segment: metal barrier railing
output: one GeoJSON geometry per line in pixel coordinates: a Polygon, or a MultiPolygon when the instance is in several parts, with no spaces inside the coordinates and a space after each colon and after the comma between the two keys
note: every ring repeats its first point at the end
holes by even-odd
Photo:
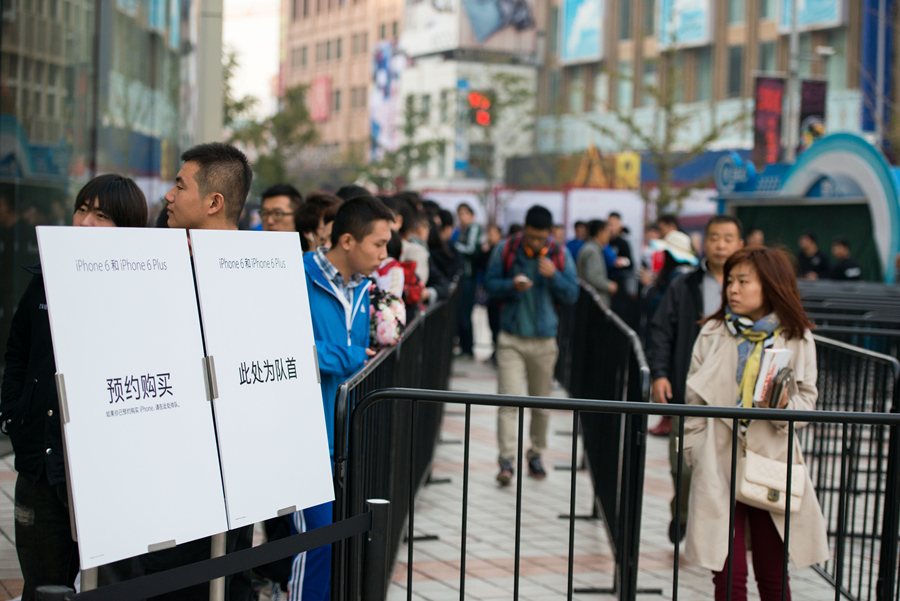
{"type": "MultiPolygon", "coordinates": [[[[437,303],[409,324],[399,344],[382,351],[363,368],[338,388],[335,409],[335,455],[334,476],[336,496],[333,511],[334,521],[346,519],[349,507],[373,496],[391,499],[387,554],[389,565],[393,565],[405,531],[404,527],[417,491],[428,476],[435,446],[438,441],[443,414],[442,405],[431,405],[411,413],[408,403],[383,404],[367,415],[365,426],[367,451],[362,462],[355,466],[366,475],[358,487],[348,486],[347,457],[349,418],[360,400],[372,391],[397,386],[431,389],[447,389],[452,361],[453,339],[457,328],[458,294],[455,288],[447,301],[437,303]],[[409,453],[406,444],[416,446],[416,453],[409,453]]],[[[363,569],[362,548],[356,540],[338,542],[332,549],[332,599],[357,599],[361,585],[360,578],[363,569]]]]}
{"type": "MultiPolygon", "coordinates": [[[[641,514],[638,501],[643,497],[643,490],[647,424],[645,416],[587,413],[580,418],[580,430],[584,451],[584,462],[594,486],[595,514],[601,514],[615,558],[614,580],[610,589],[577,591],[620,594],[629,599],[637,590],[637,573],[639,550],[641,514]],[[608,486],[613,481],[618,486],[608,486]]],[[[573,307],[561,308],[558,335],[559,356],[555,376],[571,397],[582,399],[611,399],[625,401],[649,402],[650,373],[639,338],[617,315],[603,305],[595,291],[582,282],[579,299],[573,307]]]]}
{"type": "MultiPolygon", "coordinates": [[[[460,599],[465,599],[469,452],[471,428],[471,407],[476,406],[497,406],[516,407],[519,411],[518,464],[522,462],[524,408],[539,408],[572,411],[574,432],[578,430],[582,417],[590,413],[624,416],[670,415],[685,418],[694,417],[723,419],[731,424],[732,437],[729,533],[734,532],[735,514],[735,481],[739,422],[748,419],[787,422],[787,472],[784,547],[790,549],[791,524],[790,507],[795,429],[797,423],[821,424],[842,428],[844,440],[849,440],[852,429],[867,427],[891,428],[891,439],[896,439],[900,415],[893,413],[794,410],[698,406],[600,400],[523,397],[405,389],[385,389],[372,392],[358,402],[350,417],[349,448],[349,486],[359,488],[364,486],[365,470],[355,468],[363,465],[370,446],[368,430],[369,414],[383,404],[393,405],[401,402],[410,406],[410,440],[415,439],[415,416],[420,407],[435,404],[453,403],[465,406],[464,446],[459,584],[460,599]]],[[[859,517],[865,519],[866,515],[850,515],[852,491],[842,487],[836,491],[838,505],[844,508],[844,519],[829,524],[832,538],[836,541],[835,564],[840,566],[848,550],[848,541],[854,538],[854,522],[859,517]]],[[[522,495],[521,478],[517,481],[513,599],[519,598],[522,495]]],[[[890,557],[878,576],[880,590],[889,592],[882,599],[890,599],[897,586],[897,567],[890,557]]],[[[409,545],[407,599],[413,600],[414,539],[412,535],[415,511],[414,505],[410,505],[407,529],[409,545]]],[[[569,514],[568,578],[567,599],[573,599],[573,586],[575,515],[569,514]]],[[[887,486],[897,489],[898,445],[891,444],[887,486]]],[[[571,463],[570,506],[574,510],[576,486],[577,442],[573,436],[571,463]]],[[[843,565],[836,572],[834,599],[849,595],[842,583],[843,565]]],[[[782,553],[782,600],[787,598],[788,553],[782,553]]],[[[618,591],[618,599],[635,599],[637,590],[623,587],[618,591]]],[[[852,471],[846,455],[842,453],[838,471],[845,475],[852,471]]],[[[678,561],[673,566],[673,601],[678,598],[678,561]]],[[[682,418],[678,445],[679,459],[683,458],[684,422],[682,418]]],[[[363,510],[361,504],[354,500],[348,508],[351,515],[363,510]]],[[[730,560],[727,565],[729,600],[733,567],[730,560]]],[[[884,507],[885,519],[890,512],[896,517],[900,507],[884,507]]],[[[896,533],[883,530],[881,535],[895,541],[896,533]]],[[[733,537],[729,534],[729,558],[733,553],[733,537]]],[[[410,443],[408,449],[414,457],[417,445],[410,443]]],[[[408,476],[411,488],[415,479],[411,469],[408,476]]],[[[680,542],[675,542],[675,557],[679,556],[680,542]]]]}

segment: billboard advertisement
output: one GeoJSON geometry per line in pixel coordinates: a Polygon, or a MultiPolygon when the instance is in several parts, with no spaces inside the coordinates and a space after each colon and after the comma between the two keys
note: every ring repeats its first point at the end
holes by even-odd
{"type": "Polygon", "coordinates": [[[371,144],[371,161],[381,159],[385,151],[392,152],[399,147],[399,133],[403,110],[400,94],[400,78],[407,62],[407,56],[399,51],[396,44],[390,41],[380,41],[375,45],[372,64],[373,83],[370,87],[369,107],[371,144]]]}
{"type": "Polygon", "coordinates": [[[661,0],[658,13],[659,33],[658,37],[661,46],[689,46],[706,45],[712,41],[712,13],[711,0],[661,0]]]}
{"type": "Polygon", "coordinates": [[[460,50],[534,56],[537,48],[537,34],[534,0],[409,0],[405,13],[406,23],[400,42],[404,54],[414,57],[460,50]]]}
{"type": "Polygon", "coordinates": [[[779,161],[781,154],[781,142],[783,103],[785,88],[785,82],[783,78],[771,77],[756,77],[754,124],[754,144],[752,158],[753,163],[760,168],[779,161]]]}
{"type": "Polygon", "coordinates": [[[803,151],[810,147],[814,142],[826,134],[826,110],[827,82],[818,80],[803,80],[801,86],[801,102],[800,111],[799,152],[803,151]]]}
{"type": "Polygon", "coordinates": [[[602,17],[604,4],[602,0],[562,0],[560,10],[559,60],[563,63],[571,63],[583,61],[595,61],[601,59],[603,55],[602,17]]]}
{"type": "Polygon", "coordinates": [[[844,23],[844,0],[781,0],[781,13],[779,22],[782,33],[790,31],[792,22],[793,1],[797,1],[797,25],[799,30],[825,28],[838,26],[844,23]]]}
{"type": "Polygon", "coordinates": [[[317,123],[325,122],[329,119],[331,111],[331,77],[327,76],[319,76],[313,79],[310,91],[310,115],[312,120],[317,123]]]}

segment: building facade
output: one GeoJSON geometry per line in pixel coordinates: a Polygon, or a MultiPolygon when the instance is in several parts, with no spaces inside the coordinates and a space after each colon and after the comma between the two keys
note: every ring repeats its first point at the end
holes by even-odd
{"type": "MultiPolygon", "coordinates": [[[[790,0],[704,0],[685,4],[672,0],[550,0],[547,52],[539,87],[539,152],[551,154],[583,151],[593,143],[603,150],[616,150],[617,141],[600,135],[586,123],[595,121],[616,129],[615,112],[626,112],[652,130],[658,102],[652,91],[672,84],[680,111],[693,111],[696,116],[679,134],[679,141],[684,147],[697,142],[709,131],[711,118],[723,122],[746,114],[746,119],[720,137],[712,147],[746,149],[753,146],[752,108],[756,75],[785,76],[789,66],[790,0]],[[674,60],[674,69],[663,69],[661,60],[674,60]],[[663,73],[674,73],[673,82],[664,81],[663,73]]],[[[799,55],[799,78],[827,81],[827,131],[872,132],[875,107],[877,0],[818,0],[798,4],[799,55]]],[[[891,70],[887,69],[885,96],[892,97],[891,70]]],[[[889,46],[887,65],[895,60],[889,46]]],[[[887,36],[889,45],[893,26],[889,22],[887,36]]]]}
{"type": "Polygon", "coordinates": [[[14,309],[31,276],[20,267],[39,261],[35,230],[38,225],[71,224],[74,197],[85,182],[98,174],[114,172],[134,177],[146,195],[152,214],[177,173],[180,153],[197,140],[218,140],[221,135],[222,86],[200,86],[197,74],[221,71],[221,2],[203,5],[197,0],[2,0],[0,51],[0,277],[0,343],[5,346],[14,309]],[[202,30],[215,27],[218,20],[219,36],[201,34],[202,30]]]}

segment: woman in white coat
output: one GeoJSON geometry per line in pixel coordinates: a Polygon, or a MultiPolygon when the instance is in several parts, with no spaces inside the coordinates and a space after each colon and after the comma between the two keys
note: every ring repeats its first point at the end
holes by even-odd
{"type": "MultiPolygon", "coordinates": [[[[741,249],[729,258],[724,267],[723,303],[718,312],[708,317],[695,344],[687,384],[686,399],[689,404],[733,407],[751,404],[744,401],[745,393],[751,394],[759,369],[759,359],[764,348],[786,348],[794,351],[788,365],[793,369],[794,379],[780,399],[764,399],[760,405],[799,410],[814,410],[817,398],[816,351],[790,262],[781,252],[759,246],[741,249]]],[[[719,601],[727,597],[728,555],[733,421],[713,418],[689,418],[685,420],[685,454],[694,471],[690,492],[691,501],[686,533],[686,559],[714,571],[715,599],[719,601]]],[[[732,601],[744,601],[747,594],[747,548],[752,550],[754,571],[761,601],[781,599],[785,515],[736,502],[735,513],[732,601]]],[[[796,567],[801,568],[827,560],[829,553],[825,525],[812,483],[807,474],[803,496],[796,512],[792,506],[788,555],[796,567]]],[[[788,453],[787,423],[756,420],[740,424],[738,447],[786,464],[788,453]]],[[[793,463],[805,465],[799,444],[794,437],[793,463]]]]}

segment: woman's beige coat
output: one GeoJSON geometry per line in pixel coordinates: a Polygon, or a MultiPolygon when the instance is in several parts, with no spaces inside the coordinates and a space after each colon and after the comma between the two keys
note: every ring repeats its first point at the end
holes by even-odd
{"type": "MultiPolygon", "coordinates": [[[[715,571],[722,570],[727,559],[731,470],[732,421],[713,418],[687,418],[685,422],[685,447],[687,460],[693,467],[685,550],[688,561],[715,571]]],[[[731,335],[722,322],[708,322],[702,329],[695,344],[687,383],[686,398],[687,404],[734,407],[740,394],[736,378],[739,339],[731,335]]],[[[796,567],[801,568],[825,561],[830,556],[824,520],[812,483],[808,476],[799,511],[792,513],[790,521],[790,558],[796,567]]],[[[794,382],[789,386],[787,410],[815,410],[817,398],[817,374],[816,349],[811,334],[808,330],[802,339],[785,340],[783,335],[774,341],[774,348],[786,348],[794,351],[789,366],[794,370],[794,382]]],[[[757,420],[751,422],[747,430],[747,448],[766,457],[787,461],[787,423],[757,420]]],[[[771,513],[774,524],[784,539],[784,514],[771,513]]],[[[805,463],[798,440],[794,437],[794,463],[805,463]]]]}

